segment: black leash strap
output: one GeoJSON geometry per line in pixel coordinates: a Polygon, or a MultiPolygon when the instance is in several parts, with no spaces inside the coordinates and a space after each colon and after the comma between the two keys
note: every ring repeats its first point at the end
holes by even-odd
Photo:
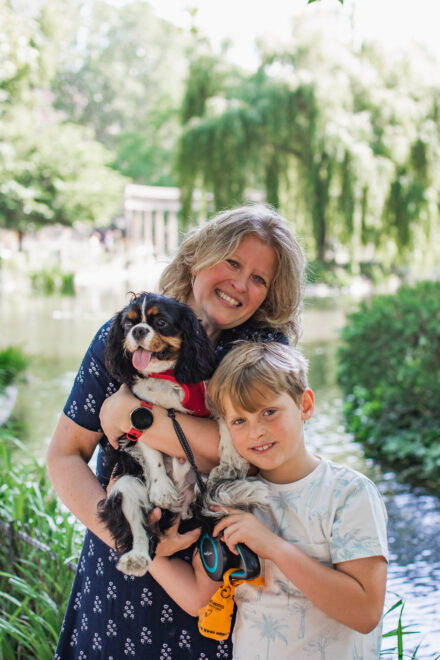
{"type": "Polygon", "coordinates": [[[194,456],[181,426],[180,425],[175,416],[175,410],[171,408],[168,411],[168,415],[171,419],[173,424],[174,429],[178,438],[183,449],[187,459],[191,466],[194,472],[196,477],[197,483],[201,492],[205,492],[205,485],[198,469],[195,463],[194,456]]]}

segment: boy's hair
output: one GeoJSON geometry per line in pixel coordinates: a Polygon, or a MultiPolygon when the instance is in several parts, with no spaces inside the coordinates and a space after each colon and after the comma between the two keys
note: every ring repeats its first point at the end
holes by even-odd
{"type": "Polygon", "coordinates": [[[307,376],[308,362],[299,349],[274,342],[270,343],[241,341],[225,356],[210,381],[207,390],[209,406],[213,412],[221,416],[225,414],[224,402],[226,397],[230,399],[233,405],[243,410],[254,412],[264,405],[267,398],[268,393],[278,396],[285,392],[291,396],[296,403],[300,405],[301,395],[308,386],[307,376]]]}
{"type": "Polygon", "coordinates": [[[268,289],[267,296],[252,318],[259,323],[276,328],[288,334],[296,343],[301,333],[300,315],[302,306],[305,267],[306,261],[301,247],[290,231],[287,221],[272,209],[262,205],[249,205],[220,212],[204,225],[193,230],[181,244],[175,257],[162,273],[159,284],[160,292],[182,302],[186,302],[192,290],[193,277],[202,269],[211,267],[221,262],[236,250],[242,239],[250,235],[259,238],[262,242],[275,250],[277,257],[276,271],[268,289]]]}

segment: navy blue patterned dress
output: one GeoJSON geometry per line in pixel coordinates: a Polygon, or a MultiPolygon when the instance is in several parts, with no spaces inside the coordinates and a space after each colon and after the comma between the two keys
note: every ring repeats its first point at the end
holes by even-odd
{"type": "MultiPolygon", "coordinates": [[[[185,614],[148,573],[142,577],[127,576],[116,569],[117,554],[92,533],[87,531],[62,628],[54,660],[120,660],[124,658],[138,658],[156,660],[202,660],[227,659],[232,657],[230,640],[219,642],[200,636],[197,626],[197,619],[185,614]]],[[[104,350],[110,326],[108,321],[97,333],[85,355],[63,412],[82,427],[92,431],[99,431],[99,411],[104,399],[116,392],[120,384],[111,380],[104,364],[104,350]]],[[[260,329],[249,321],[241,326],[223,332],[216,349],[219,360],[230,350],[232,342],[239,339],[288,343],[283,334],[270,329],[260,329]]],[[[97,477],[103,486],[107,486],[110,474],[109,454],[112,450],[105,437],[99,449],[97,463],[97,477]]],[[[188,561],[192,559],[193,547],[178,554],[188,561]]]]}

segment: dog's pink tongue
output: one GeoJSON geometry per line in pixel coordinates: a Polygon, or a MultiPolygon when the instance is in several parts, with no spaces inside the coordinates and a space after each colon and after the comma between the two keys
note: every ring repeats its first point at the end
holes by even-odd
{"type": "Polygon", "coordinates": [[[132,359],[132,363],[135,369],[141,371],[145,369],[148,365],[151,359],[151,352],[146,350],[142,348],[138,348],[133,354],[132,359]]]}

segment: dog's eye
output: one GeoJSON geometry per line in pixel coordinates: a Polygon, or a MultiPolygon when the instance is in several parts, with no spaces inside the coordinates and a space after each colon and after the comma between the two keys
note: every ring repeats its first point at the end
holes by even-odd
{"type": "Polygon", "coordinates": [[[133,325],[132,322],[131,322],[128,321],[124,322],[123,326],[125,330],[129,330],[132,326],[133,325]]]}
{"type": "Polygon", "coordinates": [[[168,324],[168,323],[165,319],[161,318],[157,318],[155,324],[158,328],[165,328],[168,324]]]}

